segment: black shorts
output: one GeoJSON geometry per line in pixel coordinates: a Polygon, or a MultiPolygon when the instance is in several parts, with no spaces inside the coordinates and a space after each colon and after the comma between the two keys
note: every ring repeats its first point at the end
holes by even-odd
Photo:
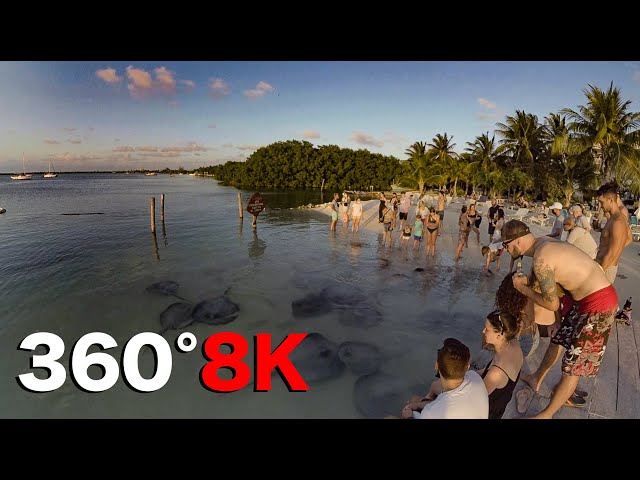
{"type": "Polygon", "coordinates": [[[402,220],[407,220],[408,212],[407,213],[399,212],[399,219],[402,220]]]}
{"type": "Polygon", "coordinates": [[[493,224],[489,224],[488,229],[488,234],[492,236],[495,230],[495,226],[493,224]]]}

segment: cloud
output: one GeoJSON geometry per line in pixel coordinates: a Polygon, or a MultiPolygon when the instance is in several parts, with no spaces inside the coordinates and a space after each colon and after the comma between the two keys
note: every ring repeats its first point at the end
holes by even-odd
{"type": "Polygon", "coordinates": [[[250,151],[248,150],[254,151],[262,147],[260,146],[262,145],[240,145],[234,147],[242,151],[250,151]]]}
{"type": "Polygon", "coordinates": [[[68,141],[68,143],[75,144],[81,144],[82,142],[83,141],[79,138],[69,138],[68,141]]]}
{"type": "Polygon", "coordinates": [[[75,154],[66,152],[64,153],[50,154],[49,157],[53,160],[67,162],[76,162],[94,160],[101,160],[106,157],[95,155],[89,155],[75,154]]]}
{"type": "Polygon", "coordinates": [[[215,98],[220,98],[225,96],[230,93],[230,88],[224,80],[220,78],[210,79],[209,86],[209,94],[215,98]]]}
{"type": "Polygon", "coordinates": [[[169,151],[171,152],[153,152],[155,153],[147,152],[139,153],[138,156],[145,157],[177,157],[181,156],[181,153],[173,151],[169,151]]]}
{"type": "Polygon", "coordinates": [[[376,139],[370,135],[366,134],[362,132],[358,132],[354,131],[350,136],[350,140],[354,142],[359,144],[371,146],[381,147],[385,144],[381,141],[376,139]]]}
{"type": "Polygon", "coordinates": [[[174,77],[174,72],[166,69],[165,67],[161,66],[162,67],[155,68],[154,72],[156,76],[156,81],[159,88],[162,93],[171,94],[175,93],[176,81],[174,77]]]}
{"type": "Polygon", "coordinates": [[[76,128],[64,127],[63,126],[63,130],[70,133],[76,131],[74,130],[78,130],[76,128]]]}
{"type": "Polygon", "coordinates": [[[476,114],[476,118],[481,121],[485,122],[489,122],[494,121],[498,119],[500,115],[498,112],[477,112],[476,114]]]}
{"type": "Polygon", "coordinates": [[[150,74],[142,69],[138,69],[130,65],[126,69],[127,75],[130,81],[127,87],[130,94],[133,98],[142,98],[152,91],[153,85],[152,79],[150,74]]]}
{"type": "Polygon", "coordinates": [[[384,136],[382,141],[386,144],[388,143],[396,145],[405,145],[409,142],[407,137],[402,135],[397,134],[392,132],[385,132],[384,136]]]}
{"type": "Polygon", "coordinates": [[[174,156],[172,155],[161,155],[165,153],[188,152],[207,151],[209,149],[194,142],[190,142],[185,146],[171,146],[163,147],[146,145],[148,146],[120,146],[113,148],[112,152],[146,152],[142,155],[156,154],[159,156],[174,156]]]}
{"type": "Polygon", "coordinates": [[[481,97],[477,99],[477,101],[478,103],[485,108],[490,109],[494,109],[496,108],[496,104],[484,98],[481,97]]]}
{"type": "Polygon", "coordinates": [[[109,84],[119,83],[123,78],[118,76],[115,69],[111,68],[107,68],[105,69],[97,70],[95,73],[98,78],[109,84]]]}
{"type": "Polygon", "coordinates": [[[272,91],[275,89],[271,85],[263,81],[259,81],[255,88],[256,89],[250,89],[243,92],[246,97],[251,98],[259,98],[263,96],[267,93],[272,91]]]}
{"type": "Polygon", "coordinates": [[[208,128],[216,128],[216,125],[215,124],[212,124],[208,125],[208,128]]]}
{"type": "Polygon", "coordinates": [[[43,141],[43,143],[48,144],[60,144],[60,142],[54,139],[46,138],[43,141]]]}
{"type": "Polygon", "coordinates": [[[307,138],[311,139],[316,138],[320,138],[321,136],[319,132],[311,130],[304,130],[302,134],[303,138],[307,138]]]}
{"type": "Polygon", "coordinates": [[[220,145],[224,148],[233,148],[233,143],[227,143],[220,145]]]}
{"type": "Polygon", "coordinates": [[[187,87],[188,90],[195,88],[195,82],[191,80],[180,80],[179,82],[187,87]]]}
{"type": "Polygon", "coordinates": [[[115,138],[114,141],[115,142],[120,142],[120,139],[119,138],[115,138]]]}
{"type": "Polygon", "coordinates": [[[88,130],[93,132],[94,130],[95,132],[95,128],[90,126],[89,128],[88,126],[88,130]]]}

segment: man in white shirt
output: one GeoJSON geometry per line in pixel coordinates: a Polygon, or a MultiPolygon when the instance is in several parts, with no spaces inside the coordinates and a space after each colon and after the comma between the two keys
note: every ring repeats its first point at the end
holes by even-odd
{"type": "Polygon", "coordinates": [[[446,338],[442,348],[438,349],[437,359],[435,366],[440,379],[433,383],[427,396],[420,400],[413,399],[402,409],[402,418],[429,419],[487,419],[489,410],[488,395],[483,379],[477,372],[470,370],[470,351],[468,347],[458,340],[453,338],[446,338]]]}
{"type": "Polygon", "coordinates": [[[567,242],[576,246],[586,253],[593,259],[595,260],[597,253],[598,247],[594,239],[590,233],[582,227],[577,225],[577,222],[573,216],[568,216],[563,222],[564,231],[568,233],[566,240],[567,242]]]}

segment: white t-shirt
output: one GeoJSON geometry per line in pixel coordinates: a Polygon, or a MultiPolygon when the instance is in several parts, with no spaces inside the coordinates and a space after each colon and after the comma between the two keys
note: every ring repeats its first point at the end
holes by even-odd
{"type": "Polygon", "coordinates": [[[576,225],[570,232],[566,240],[568,243],[573,244],[589,255],[592,259],[596,258],[598,247],[592,235],[583,228],[576,225]]]}
{"type": "Polygon", "coordinates": [[[483,380],[479,374],[472,370],[468,370],[465,374],[463,382],[455,389],[444,392],[437,396],[435,400],[426,405],[421,412],[413,412],[414,418],[419,419],[487,419],[489,411],[488,393],[483,380]]]}

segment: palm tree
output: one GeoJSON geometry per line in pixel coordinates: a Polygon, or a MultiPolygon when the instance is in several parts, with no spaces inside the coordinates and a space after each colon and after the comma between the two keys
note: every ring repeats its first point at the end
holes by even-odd
{"type": "Polygon", "coordinates": [[[439,168],[440,172],[439,178],[444,186],[448,179],[454,177],[454,194],[456,191],[458,177],[456,175],[457,166],[455,165],[459,157],[457,153],[452,149],[456,144],[452,142],[453,137],[448,137],[447,132],[443,135],[437,134],[428,145],[430,149],[427,153],[427,157],[439,168]]]}
{"type": "Polygon", "coordinates": [[[420,192],[422,192],[424,187],[425,181],[429,175],[428,172],[428,162],[426,154],[427,150],[425,142],[415,142],[411,147],[405,150],[405,152],[410,158],[404,162],[405,172],[397,181],[408,180],[417,183],[420,192]]]}
{"type": "Polygon", "coordinates": [[[594,155],[599,161],[599,169],[605,182],[617,178],[619,181],[624,173],[632,175],[631,182],[636,190],[640,190],[640,113],[628,111],[631,101],[623,101],[619,89],[613,87],[612,81],[609,88],[606,92],[590,84],[583,92],[587,98],[587,104],[579,106],[577,111],[566,108],[560,111],[573,121],[569,126],[583,152],[588,151],[594,155]]]}
{"type": "Polygon", "coordinates": [[[467,142],[467,146],[465,149],[469,154],[470,161],[469,166],[470,173],[475,172],[474,178],[480,181],[480,184],[487,189],[491,187],[489,182],[490,174],[497,166],[496,161],[503,147],[496,147],[495,138],[494,134],[490,139],[488,132],[477,137],[473,142],[467,142]]]}
{"type": "Polygon", "coordinates": [[[516,117],[506,116],[506,123],[496,123],[497,128],[496,132],[503,138],[499,141],[504,147],[504,152],[511,160],[514,165],[521,165],[526,169],[533,173],[533,166],[542,152],[544,145],[542,136],[543,130],[543,126],[539,124],[537,116],[526,112],[516,110],[516,117]]]}

